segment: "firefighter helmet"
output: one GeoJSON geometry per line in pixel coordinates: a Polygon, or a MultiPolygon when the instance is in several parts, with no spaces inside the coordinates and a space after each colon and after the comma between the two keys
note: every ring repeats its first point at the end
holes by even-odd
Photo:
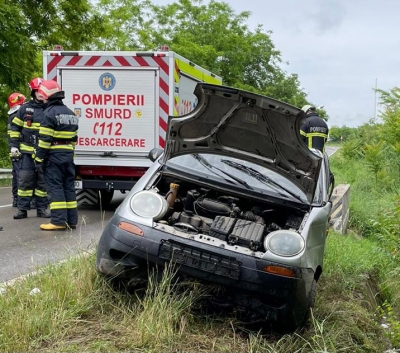
{"type": "Polygon", "coordinates": [[[38,96],[42,99],[46,99],[46,100],[54,94],[61,91],[61,88],[57,82],[53,80],[43,80],[38,89],[38,96]]]}
{"type": "Polygon", "coordinates": [[[304,105],[302,108],[302,109],[306,114],[309,110],[314,111],[317,109],[313,106],[309,105],[304,105]]]}
{"type": "Polygon", "coordinates": [[[31,91],[38,90],[39,87],[42,82],[44,81],[43,78],[37,77],[35,78],[34,78],[30,81],[28,85],[31,91]]]}
{"type": "Polygon", "coordinates": [[[8,104],[10,109],[18,105],[22,105],[25,102],[26,98],[24,95],[18,92],[13,92],[8,98],[8,104]]]}

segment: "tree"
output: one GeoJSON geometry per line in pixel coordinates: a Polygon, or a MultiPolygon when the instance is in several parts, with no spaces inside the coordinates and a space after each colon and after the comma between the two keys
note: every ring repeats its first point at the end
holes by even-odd
{"type": "Polygon", "coordinates": [[[381,130],[382,135],[381,136],[387,143],[394,147],[399,143],[400,139],[400,87],[395,87],[389,91],[377,90],[380,94],[380,102],[384,107],[381,117],[384,123],[381,130]]]}
{"type": "Polygon", "coordinates": [[[270,37],[271,32],[265,31],[260,24],[253,32],[249,29],[246,23],[250,16],[250,12],[242,12],[237,15],[228,3],[212,0],[206,4],[199,0],[180,0],[164,6],[155,5],[149,0],[136,1],[112,0],[100,0],[95,4],[102,15],[107,13],[106,24],[107,30],[98,44],[110,49],[119,49],[130,50],[134,49],[149,50],[157,50],[162,45],[166,44],[174,51],[203,67],[222,76],[224,84],[268,95],[298,106],[306,104],[306,94],[301,90],[297,75],[289,75],[280,67],[283,65],[279,51],[275,47],[270,37]]]}
{"type": "MultiPolygon", "coordinates": [[[[0,98],[2,102],[6,102],[10,93],[17,90],[29,96],[27,84],[33,76],[41,76],[42,58],[41,49],[51,49],[54,44],[62,44],[64,48],[78,50],[89,46],[95,37],[102,32],[102,23],[100,15],[92,9],[90,1],[86,0],[17,0],[13,2],[0,0],[0,46],[2,57],[0,61],[0,98]]],[[[0,151],[2,156],[9,155],[5,153],[6,145],[6,129],[7,107],[5,103],[1,106],[1,119],[0,132],[1,136],[0,151]]]]}

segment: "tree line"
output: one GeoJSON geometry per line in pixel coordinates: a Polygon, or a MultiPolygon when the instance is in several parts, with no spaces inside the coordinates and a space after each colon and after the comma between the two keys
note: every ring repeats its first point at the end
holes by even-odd
{"type": "MultiPolygon", "coordinates": [[[[156,5],[149,0],[0,0],[0,44],[2,55],[0,62],[0,98],[2,111],[1,130],[1,150],[6,149],[5,126],[7,107],[6,103],[8,95],[14,91],[19,91],[29,96],[27,84],[32,77],[42,76],[42,50],[52,50],[54,45],[60,45],[66,50],[111,50],[115,51],[130,50],[150,51],[159,49],[163,45],[167,45],[174,51],[203,67],[221,76],[224,84],[269,96],[299,107],[312,103],[307,100],[307,95],[301,87],[298,74],[289,74],[285,69],[289,63],[283,62],[280,51],[276,48],[271,38],[272,32],[259,25],[252,31],[248,25],[251,13],[247,11],[237,13],[227,2],[212,0],[205,4],[200,0],[177,0],[164,6],[156,5]]],[[[329,114],[322,109],[319,114],[327,119],[329,114]]]]}

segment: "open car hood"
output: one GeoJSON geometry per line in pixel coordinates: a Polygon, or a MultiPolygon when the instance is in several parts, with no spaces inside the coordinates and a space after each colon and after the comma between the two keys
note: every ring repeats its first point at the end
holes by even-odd
{"type": "Polygon", "coordinates": [[[320,169],[322,158],[310,150],[302,140],[300,136],[300,127],[307,115],[301,110],[288,104],[257,94],[228,87],[198,83],[194,92],[198,99],[198,106],[190,113],[180,117],[169,116],[168,127],[164,152],[164,162],[171,158],[182,155],[197,153],[207,153],[225,155],[251,162],[272,170],[287,178],[300,188],[305,194],[309,202],[312,202],[320,169]]]}

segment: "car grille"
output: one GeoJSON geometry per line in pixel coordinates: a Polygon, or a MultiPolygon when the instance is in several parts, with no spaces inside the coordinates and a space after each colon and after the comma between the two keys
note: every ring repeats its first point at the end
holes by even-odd
{"type": "Polygon", "coordinates": [[[190,247],[178,243],[167,241],[161,243],[159,250],[159,257],[166,260],[170,260],[176,263],[217,275],[233,279],[238,280],[240,276],[240,262],[233,258],[212,253],[200,250],[197,248],[190,247]]]}

